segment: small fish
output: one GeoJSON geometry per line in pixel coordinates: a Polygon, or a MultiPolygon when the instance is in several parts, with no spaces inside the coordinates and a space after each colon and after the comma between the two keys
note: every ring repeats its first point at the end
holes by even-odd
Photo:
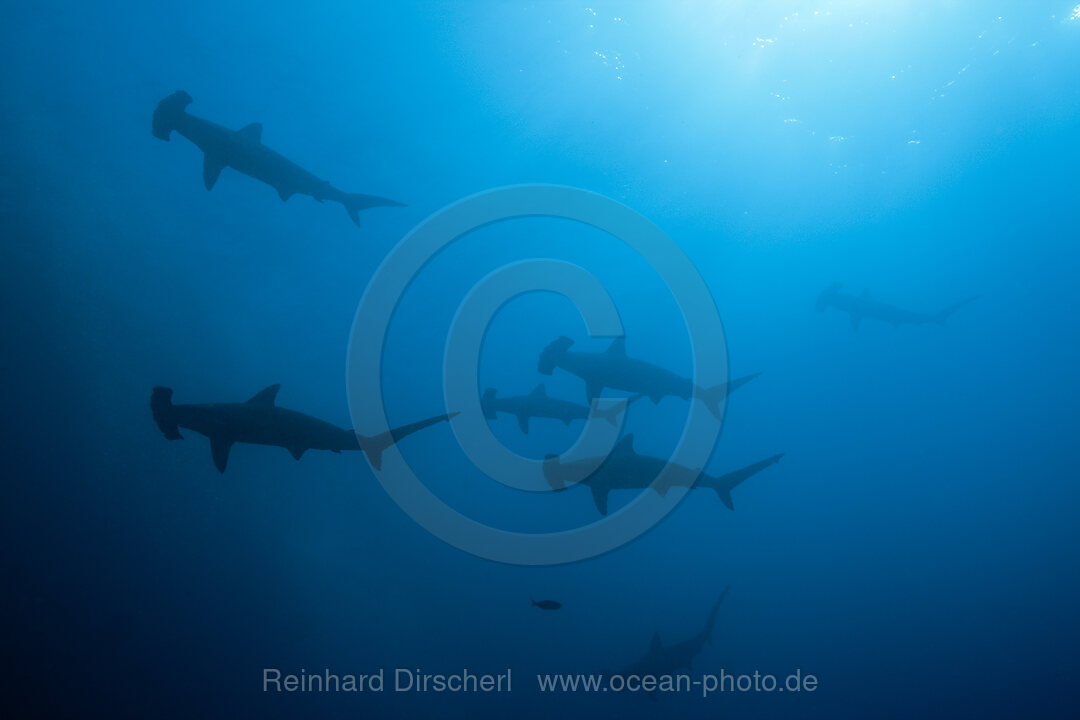
{"type": "Polygon", "coordinates": [[[557,610],[562,608],[562,604],[553,600],[542,600],[538,602],[534,600],[531,600],[531,606],[546,610],[557,610]]]}

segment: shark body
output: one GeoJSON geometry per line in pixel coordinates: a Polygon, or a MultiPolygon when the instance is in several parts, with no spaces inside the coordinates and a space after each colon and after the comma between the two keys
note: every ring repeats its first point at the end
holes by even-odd
{"type": "Polygon", "coordinates": [[[566,479],[581,477],[581,468],[596,467],[594,471],[578,483],[589,487],[597,510],[603,515],[607,514],[609,492],[615,490],[642,490],[651,486],[662,496],[673,487],[712,488],[727,508],[734,510],[731,491],[750,477],[780,460],[784,454],[776,455],[725,475],[710,476],[699,470],[676,465],[674,476],[664,484],[652,485],[667,463],[665,459],[637,454],[633,449],[634,435],[628,434],[622,438],[609,455],[597,464],[596,458],[563,463],[556,455],[548,455],[543,464],[543,472],[549,484],[556,492],[569,489],[566,479]]]}
{"type": "Polygon", "coordinates": [[[896,327],[906,324],[916,325],[937,324],[945,327],[951,315],[977,298],[977,296],[970,297],[953,304],[936,313],[926,313],[911,311],[882,302],[873,298],[868,290],[864,290],[858,295],[841,292],[842,283],[833,283],[820,294],[816,303],[816,311],[821,312],[831,306],[849,314],[852,327],[857,331],[862,320],[867,318],[881,320],[896,327]]]}
{"type": "Polygon", "coordinates": [[[151,395],[151,411],[158,426],[168,440],[184,439],[178,428],[190,429],[210,439],[212,459],[219,472],[224,473],[232,447],[236,442],[283,447],[298,461],[307,450],[326,450],[336,452],[362,450],[376,469],[380,469],[382,452],[403,437],[434,424],[451,419],[456,413],[440,415],[369,437],[342,428],[305,414],[276,406],[276,398],[280,385],[275,384],[264,389],[244,403],[172,404],[172,389],[156,386],[151,395]]]}
{"type": "MultiPolygon", "coordinates": [[[[481,399],[481,407],[485,417],[490,420],[496,419],[498,412],[503,412],[516,416],[521,431],[527,434],[529,430],[529,421],[533,418],[548,418],[560,420],[567,424],[575,420],[589,418],[590,407],[548,396],[544,384],[539,384],[529,395],[519,396],[498,397],[495,388],[488,388],[481,399]]],[[[622,404],[606,409],[597,409],[598,414],[614,426],[618,426],[618,417],[627,404],[622,404]]]]}
{"type": "Polygon", "coordinates": [[[694,658],[702,651],[706,644],[712,645],[714,627],[719,610],[730,589],[729,585],[719,597],[711,609],[704,627],[697,633],[683,641],[666,646],[662,642],[658,632],[653,635],[649,648],[643,657],[622,670],[620,674],[624,677],[631,675],[642,676],[649,675],[656,676],[673,675],[681,671],[691,671],[694,658]]]}
{"type": "Polygon", "coordinates": [[[194,99],[185,91],[178,91],[159,102],[153,116],[152,132],[155,137],[168,141],[172,132],[177,132],[200,148],[204,154],[203,180],[207,189],[211,191],[224,167],[231,167],[274,188],[284,202],[295,194],[309,195],[320,203],[326,200],[337,202],[344,206],[351,220],[359,226],[359,210],[381,206],[403,206],[399,202],[376,196],[343,192],[263,144],[261,140],[262,128],[261,123],[252,123],[239,130],[233,130],[186,112],[186,108],[194,99]]]}
{"type": "Polygon", "coordinates": [[[585,380],[585,395],[589,401],[600,396],[605,387],[625,391],[648,397],[656,404],[665,396],[675,396],[684,399],[697,398],[702,400],[715,417],[721,419],[720,405],[731,392],[761,374],[756,373],[709,388],[699,387],[691,380],[652,363],[626,356],[625,338],[616,338],[605,352],[585,352],[569,351],[574,341],[564,336],[552,342],[542,351],[537,368],[542,374],[551,375],[556,367],[560,368],[585,380]]]}

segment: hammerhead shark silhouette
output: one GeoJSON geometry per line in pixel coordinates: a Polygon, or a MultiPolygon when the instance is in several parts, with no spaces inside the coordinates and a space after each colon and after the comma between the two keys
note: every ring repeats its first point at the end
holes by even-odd
{"type": "Polygon", "coordinates": [[[404,206],[399,202],[376,196],[346,193],[317,177],[263,144],[261,140],[262,128],[261,123],[252,123],[236,131],[187,113],[185,109],[194,99],[185,91],[178,91],[160,101],[153,115],[152,132],[155,137],[168,141],[173,130],[197,145],[204,153],[203,180],[208,191],[213,188],[223,168],[231,167],[274,188],[284,202],[294,194],[309,195],[319,202],[330,200],[342,204],[353,222],[359,227],[359,211],[378,206],[404,206]]]}
{"type": "Polygon", "coordinates": [[[620,672],[624,677],[632,674],[640,676],[648,675],[657,676],[674,674],[682,670],[691,671],[693,660],[702,650],[706,643],[711,645],[713,641],[713,632],[718,612],[730,589],[730,584],[721,594],[711,609],[704,627],[697,633],[686,640],[664,647],[658,632],[653,635],[649,648],[643,657],[620,672]]]}
{"type": "Polygon", "coordinates": [[[933,323],[946,327],[949,317],[959,309],[976,300],[978,296],[973,296],[955,303],[936,313],[923,313],[906,310],[874,299],[867,289],[857,296],[839,291],[842,283],[833,283],[820,294],[816,303],[816,310],[822,313],[829,305],[849,314],[853,329],[858,330],[861,321],[865,318],[877,319],[891,324],[895,327],[905,324],[919,325],[933,323]]]}
{"type": "Polygon", "coordinates": [[[541,353],[538,364],[538,372],[550,376],[557,366],[584,380],[586,397],[589,401],[600,396],[605,387],[632,392],[648,397],[655,403],[666,396],[676,396],[684,399],[697,398],[702,400],[715,417],[721,419],[720,404],[731,392],[758,376],[760,372],[708,388],[699,387],[691,380],[651,363],[626,356],[625,337],[616,338],[605,352],[573,352],[569,350],[574,341],[564,336],[549,344],[541,353]]]}
{"type": "Polygon", "coordinates": [[[153,389],[150,404],[154,420],[168,440],[184,439],[178,428],[190,429],[209,438],[214,464],[221,473],[225,472],[230,450],[235,442],[284,447],[298,461],[308,449],[325,450],[335,452],[359,450],[364,452],[374,467],[380,470],[383,451],[404,437],[439,422],[448,421],[458,413],[439,415],[369,437],[339,427],[299,412],[278,407],[275,399],[281,385],[275,384],[264,389],[245,402],[177,405],[172,403],[172,389],[159,386],[153,389]]]}
{"type": "MultiPolygon", "coordinates": [[[[498,398],[496,388],[488,388],[482,396],[481,407],[485,418],[491,420],[496,419],[498,412],[510,413],[516,416],[521,431],[527,434],[529,430],[529,419],[534,418],[549,418],[561,420],[567,425],[575,419],[586,419],[590,412],[590,407],[548,396],[544,384],[538,384],[529,395],[498,398]]],[[[598,409],[598,414],[614,426],[618,426],[618,418],[625,407],[637,397],[606,409],[598,409]]]]}
{"type": "MultiPolygon", "coordinates": [[[[580,478],[584,468],[596,468],[578,483],[589,487],[598,511],[603,515],[607,515],[608,495],[613,490],[634,489],[641,490],[651,486],[667,463],[665,459],[637,454],[633,449],[634,435],[628,434],[622,438],[609,455],[601,461],[595,458],[562,463],[558,455],[548,455],[543,462],[542,470],[549,485],[556,491],[568,490],[567,478],[580,478]]],[[[750,477],[780,460],[784,454],[778,454],[722,476],[711,476],[685,466],[676,466],[676,475],[665,484],[656,483],[653,487],[657,493],[663,495],[673,487],[712,488],[725,506],[734,511],[731,491],[750,477]]]]}

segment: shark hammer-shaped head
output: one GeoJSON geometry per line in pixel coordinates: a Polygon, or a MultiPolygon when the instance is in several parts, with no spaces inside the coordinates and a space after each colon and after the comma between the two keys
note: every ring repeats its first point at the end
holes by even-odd
{"type": "Polygon", "coordinates": [[[171,133],[176,125],[176,119],[193,100],[189,94],[179,89],[171,95],[160,101],[153,114],[152,133],[157,138],[168,141],[171,133]]]}

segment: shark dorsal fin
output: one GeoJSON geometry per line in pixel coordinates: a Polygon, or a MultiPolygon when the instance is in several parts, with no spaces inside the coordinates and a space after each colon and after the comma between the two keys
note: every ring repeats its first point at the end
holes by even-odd
{"type": "Polygon", "coordinates": [[[262,390],[248,400],[246,404],[252,405],[272,407],[275,405],[276,395],[280,388],[280,384],[274,384],[262,390]]]}
{"type": "Polygon", "coordinates": [[[658,655],[662,649],[662,644],[659,632],[655,632],[650,643],[648,654],[652,656],[658,655]]]}
{"type": "Polygon", "coordinates": [[[546,397],[546,390],[544,384],[541,383],[535,387],[531,393],[531,397],[546,397]]]}
{"type": "Polygon", "coordinates": [[[625,337],[618,337],[612,342],[607,351],[609,354],[621,356],[626,356],[625,337]]]}
{"type": "Polygon", "coordinates": [[[630,433],[621,438],[612,451],[611,455],[624,456],[629,456],[635,454],[633,445],[634,441],[633,433],[630,433]]]}
{"type": "Polygon", "coordinates": [[[258,122],[253,122],[238,131],[239,134],[244,140],[256,143],[261,143],[262,124],[258,122]]]}

